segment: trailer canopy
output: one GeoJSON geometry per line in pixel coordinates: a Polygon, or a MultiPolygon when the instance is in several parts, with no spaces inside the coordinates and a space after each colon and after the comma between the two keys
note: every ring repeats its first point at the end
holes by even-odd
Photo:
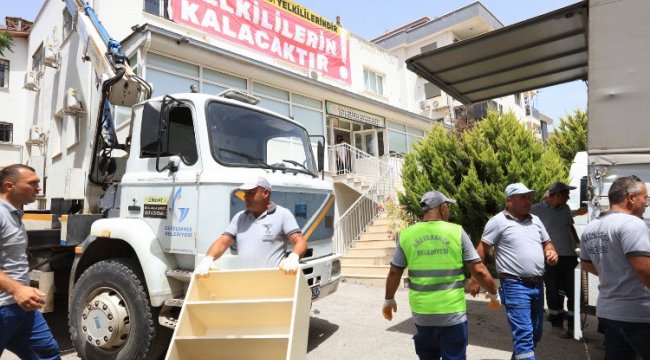
{"type": "Polygon", "coordinates": [[[410,58],[406,62],[409,69],[439,87],[444,91],[463,103],[468,104],[495,98],[520,92],[587,78],[587,22],[588,8],[586,0],[558,10],[469,39],[410,58]]]}

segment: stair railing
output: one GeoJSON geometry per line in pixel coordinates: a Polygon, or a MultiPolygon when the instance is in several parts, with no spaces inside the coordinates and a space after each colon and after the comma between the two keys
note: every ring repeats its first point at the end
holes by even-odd
{"type": "Polygon", "coordinates": [[[336,252],[343,255],[355,240],[359,239],[361,235],[365,230],[382,211],[384,203],[395,196],[394,179],[400,175],[396,173],[396,169],[383,162],[379,161],[378,169],[382,170],[381,176],[378,177],[376,182],[370,185],[361,195],[334,224],[334,243],[336,252]]]}

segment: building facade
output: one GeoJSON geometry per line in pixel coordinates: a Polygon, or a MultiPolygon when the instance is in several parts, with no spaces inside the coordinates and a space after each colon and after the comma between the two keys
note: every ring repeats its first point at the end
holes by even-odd
{"type": "MultiPolygon", "coordinates": [[[[345,154],[344,173],[364,176],[367,182],[380,179],[387,167],[399,168],[402,157],[434,126],[451,127],[459,104],[405,68],[404,60],[410,56],[500,27],[501,23],[478,2],[434,20],[424,18],[371,41],[361,39],[335,23],[321,17],[298,4],[287,1],[249,2],[245,1],[151,0],[96,0],[89,2],[112,37],[121,40],[123,50],[135,72],[153,85],[153,96],[195,91],[216,95],[229,87],[245,91],[261,99],[260,106],[290,117],[304,126],[310,134],[325,136],[328,179],[335,183],[339,214],[344,212],[363,189],[337,185],[341,173],[336,164],[337,154],[345,154]]],[[[90,149],[98,107],[98,78],[91,62],[86,60],[89,45],[80,39],[77,16],[87,16],[81,12],[71,13],[62,1],[46,0],[19,55],[27,61],[16,61],[18,74],[11,76],[12,81],[25,82],[16,86],[23,109],[15,117],[23,125],[14,143],[24,147],[16,160],[34,166],[44,179],[44,207],[51,198],[72,199],[70,183],[88,177],[90,149]]],[[[512,111],[524,122],[528,94],[495,100],[475,111],[477,117],[490,106],[500,111],[512,111]]],[[[126,127],[131,113],[129,109],[115,108],[115,126],[118,132],[126,127]]]]}

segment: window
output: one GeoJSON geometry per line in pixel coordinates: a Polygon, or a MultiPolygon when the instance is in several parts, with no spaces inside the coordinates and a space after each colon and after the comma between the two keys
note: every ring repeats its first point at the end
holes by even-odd
{"type": "Polygon", "coordinates": [[[379,95],[383,95],[383,76],[377,73],[367,69],[364,69],[364,88],[365,90],[379,95]]]}
{"type": "Polygon", "coordinates": [[[168,0],[144,0],[144,11],[155,15],[167,17],[167,10],[168,0]]]}
{"type": "Polygon", "coordinates": [[[13,125],[12,123],[0,122],[0,142],[12,142],[13,140],[13,125]]]}
{"type": "Polygon", "coordinates": [[[9,86],[9,66],[10,62],[8,60],[0,59],[0,88],[8,88],[9,86]]]}
{"type": "Polygon", "coordinates": [[[425,131],[415,128],[405,126],[407,125],[396,123],[391,121],[387,121],[386,124],[388,131],[388,138],[389,152],[391,156],[396,155],[404,155],[425,136],[425,131]]]}
{"type": "Polygon", "coordinates": [[[275,112],[292,118],[306,128],[310,135],[323,135],[323,116],[322,101],[263,84],[254,82],[254,94],[260,98],[259,106],[275,112]]]}
{"type": "Polygon", "coordinates": [[[33,55],[32,58],[32,70],[37,72],[41,71],[43,66],[42,64],[44,53],[44,49],[42,44],[41,44],[33,55]]]}
{"type": "Polygon", "coordinates": [[[174,155],[178,155],[185,164],[192,165],[196,163],[198,159],[198,154],[196,144],[192,113],[190,109],[184,105],[172,107],[166,114],[166,118],[168,126],[162,134],[159,134],[160,122],[160,108],[150,104],[145,104],[143,115],[142,129],[141,134],[141,158],[155,158],[160,150],[160,157],[165,157],[174,155]]]}
{"type": "Polygon", "coordinates": [[[64,40],[70,35],[73,30],[73,24],[74,20],[72,15],[67,7],[64,7],[63,14],[62,38],[64,40]]]}
{"type": "Polygon", "coordinates": [[[295,172],[317,172],[307,132],[303,128],[288,120],[265,113],[256,111],[240,106],[213,101],[208,104],[207,113],[207,125],[211,151],[215,160],[227,166],[235,166],[256,167],[295,172]]]}

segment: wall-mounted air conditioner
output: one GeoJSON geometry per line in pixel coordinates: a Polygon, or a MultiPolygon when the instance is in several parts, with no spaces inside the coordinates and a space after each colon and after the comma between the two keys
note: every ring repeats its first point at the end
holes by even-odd
{"type": "Polygon", "coordinates": [[[59,48],[53,42],[49,41],[44,48],[44,52],[43,63],[46,66],[51,67],[56,69],[59,67],[60,59],[59,48]]]}
{"type": "Polygon", "coordinates": [[[35,71],[31,70],[33,71],[27,71],[25,75],[25,82],[23,88],[33,91],[38,91],[40,87],[39,81],[40,77],[40,76],[39,72],[35,71]]]}
{"type": "Polygon", "coordinates": [[[70,88],[66,90],[64,98],[64,109],[66,113],[71,114],[76,114],[80,113],[84,111],[82,103],[79,100],[77,96],[77,92],[75,88],[70,88]]]}
{"type": "Polygon", "coordinates": [[[28,140],[25,142],[29,145],[39,145],[43,144],[44,135],[41,130],[41,127],[38,125],[33,125],[30,130],[28,140]]]}

